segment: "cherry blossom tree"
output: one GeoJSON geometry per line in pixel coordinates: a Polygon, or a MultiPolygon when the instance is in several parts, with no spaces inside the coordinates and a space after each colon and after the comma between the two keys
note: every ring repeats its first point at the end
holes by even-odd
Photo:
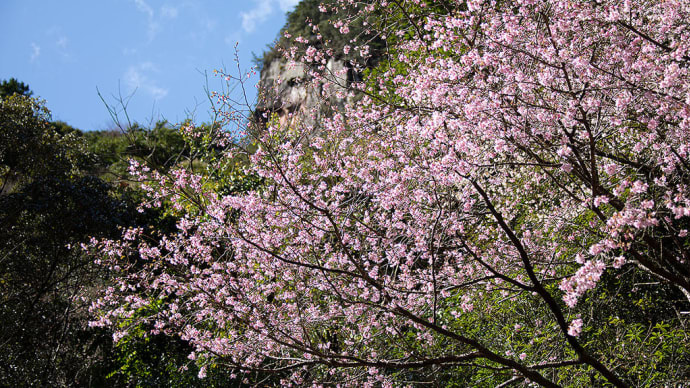
{"type": "MultiPolygon", "coordinates": [[[[690,260],[688,233],[690,210],[690,77],[690,4],[686,1],[449,1],[442,4],[397,0],[373,3],[345,16],[336,28],[376,15],[381,24],[371,26],[391,43],[386,60],[365,82],[346,84],[325,66],[332,51],[301,38],[286,56],[305,63],[326,104],[335,96],[351,95],[345,107],[333,104],[331,117],[320,119],[318,130],[302,125],[272,125],[253,136],[258,150],[251,155],[251,164],[232,172],[262,183],[236,190],[221,190],[204,176],[180,169],[166,176],[133,163],[132,171],[150,191],[149,207],[168,204],[179,212],[178,232],[153,241],[140,238],[140,230],[126,230],[121,240],[93,242],[91,249],[120,276],[92,307],[101,317],[94,324],[116,326],[124,336],[129,326],[145,324],[154,332],[180,336],[196,349],[189,357],[203,365],[233,368],[240,374],[256,371],[278,375],[281,384],[408,385],[445,378],[467,385],[535,383],[545,386],[608,384],[619,387],[652,384],[635,370],[660,370],[666,382],[688,378],[686,328],[681,312],[690,300],[690,260]],[[645,293],[648,286],[666,313],[655,316],[629,314],[629,304],[645,293]],[[633,328],[646,331],[646,337],[631,335],[633,328]],[[615,344],[625,340],[629,348],[620,350],[615,344]],[[617,283],[618,293],[607,293],[617,283]]],[[[240,150],[230,145],[216,167],[225,169],[240,150]]],[[[350,50],[368,56],[366,42],[354,42],[350,50]]]]}

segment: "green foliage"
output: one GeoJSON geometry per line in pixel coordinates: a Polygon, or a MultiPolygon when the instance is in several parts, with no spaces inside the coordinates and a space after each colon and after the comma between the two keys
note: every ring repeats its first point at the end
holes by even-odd
{"type": "Polygon", "coordinates": [[[188,149],[182,136],[163,121],[150,131],[136,125],[127,135],[97,132],[84,133],[63,122],[50,122],[50,113],[41,101],[17,93],[0,99],[0,233],[4,236],[0,241],[0,340],[0,386],[174,386],[188,386],[192,375],[170,365],[182,365],[188,353],[186,345],[180,340],[134,338],[127,344],[134,352],[113,347],[111,332],[88,327],[88,299],[98,288],[107,286],[109,274],[82,252],[80,245],[92,238],[117,237],[122,227],[139,226],[159,234],[175,229],[175,220],[161,211],[151,210],[141,213],[136,210],[142,196],[135,186],[125,185],[114,186],[101,179],[113,171],[124,173],[128,156],[161,166],[173,166],[188,149]]]}
{"type": "MultiPolygon", "coordinates": [[[[178,338],[172,338],[162,335],[149,335],[144,327],[138,326],[131,334],[119,341],[113,350],[113,357],[118,367],[107,375],[107,380],[109,384],[117,386],[144,387],[228,387],[233,379],[220,368],[213,368],[203,380],[198,378],[199,368],[196,363],[188,358],[188,354],[193,350],[186,342],[178,338]]],[[[236,382],[233,386],[239,386],[236,382]]]]}
{"type": "Polygon", "coordinates": [[[183,137],[176,128],[171,127],[166,121],[160,121],[151,130],[135,124],[125,131],[116,130],[100,131],[92,131],[84,133],[83,137],[87,145],[87,149],[93,160],[89,167],[89,171],[108,180],[115,180],[126,177],[129,159],[134,158],[147,163],[154,168],[165,170],[190,157],[190,148],[183,137]]]}
{"type": "Polygon", "coordinates": [[[85,145],[76,131],[62,135],[56,131],[56,127],[50,124],[50,114],[41,101],[32,98],[19,95],[14,95],[0,100],[0,177],[1,193],[9,193],[13,187],[28,181],[37,176],[55,176],[59,175],[68,176],[76,173],[80,165],[85,162],[85,145]]]}
{"type": "Polygon", "coordinates": [[[11,386],[35,385],[50,386],[81,385],[98,379],[100,363],[106,356],[103,352],[104,334],[87,327],[85,320],[86,309],[80,296],[104,276],[81,251],[79,244],[92,236],[115,235],[118,224],[127,224],[135,213],[134,207],[112,196],[108,185],[94,177],[38,177],[10,194],[0,196],[0,255],[3,259],[0,263],[0,324],[3,328],[0,338],[4,350],[0,354],[0,385],[11,386]]]}
{"type": "Polygon", "coordinates": [[[590,329],[583,332],[583,339],[586,347],[638,387],[649,387],[676,382],[687,378],[690,374],[690,340],[687,336],[689,328],[687,319],[679,313],[687,309],[687,302],[683,294],[676,288],[660,285],[658,280],[633,265],[627,265],[618,270],[605,273],[600,284],[587,299],[587,308],[597,311],[597,315],[590,315],[583,311],[583,316],[589,316],[587,325],[590,329]]]}
{"type": "Polygon", "coordinates": [[[14,78],[10,78],[9,80],[3,80],[0,84],[0,100],[5,98],[16,94],[29,97],[34,93],[30,90],[29,86],[19,81],[14,78]]]}

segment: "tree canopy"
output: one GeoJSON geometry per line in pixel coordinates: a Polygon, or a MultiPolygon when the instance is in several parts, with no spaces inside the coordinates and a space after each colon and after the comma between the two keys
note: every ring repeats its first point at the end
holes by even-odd
{"type": "Polygon", "coordinates": [[[29,97],[34,93],[30,90],[29,86],[19,81],[14,78],[10,78],[9,80],[3,80],[0,84],[0,98],[3,98],[11,96],[15,94],[29,97]]]}
{"type": "MultiPolygon", "coordinates": [[[[178,338],[137,336],[113,345],[112,330],[90,327],[87,301],[101,288],[110,285],[109,271],[95,264],[92,257],[85,255],[81,247],[92,238],[116,237],[124,226],[137,226],[163,234],[175,226],[174,218],[161,211],[136,211],[142,193],[126,180],[127,158],[138,158],[161,168],[178,163],[189,149],[182,135],[164,121],[149,129],[138,126],[115,132],[82,132],[63,122],[54,122],[43,101],[29,97],[24,88],[24,93],[9,93],[0,99],[0,231],[0,311],[0,386],[71,386],[213,386],[212,380],[201,382],[196,378],[195,364],[188,368],[191,346],[178,338]]],[[[218,386],[226,386],[232,379],[218,372],[218,386]]]]}

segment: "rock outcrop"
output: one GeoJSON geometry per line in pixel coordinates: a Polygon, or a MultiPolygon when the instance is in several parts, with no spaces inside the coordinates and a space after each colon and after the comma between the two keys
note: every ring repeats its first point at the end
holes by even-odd
{"type": "Polygon", "coordinates": [[[277,117],[280,126],[293,125],[298,122],[304,125],[318,127],[318,119],[324,115],[332,114],[329,106],[342,106],[346,100],[346,89],[353,78],[353,72],[348,63],[337,59],[330,59],[326,64],[323,79],[318,82],[314,83],[306,66],[301,63],[289,63],[283,59],[275,59],[262,69],[259,84],[260,96],[255,111],[255,116],[262,126],[266,125],[267,120],[277,117]],[[330,104],[323,104],[327,98],[330,104]]]}

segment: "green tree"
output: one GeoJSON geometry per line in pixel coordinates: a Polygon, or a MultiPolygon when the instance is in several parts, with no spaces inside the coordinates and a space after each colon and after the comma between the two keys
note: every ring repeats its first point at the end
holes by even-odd
{"type": "Polygon", "coordinates": [[[14,78],[10,78],[9,80],[3,80],[0,84],[0,98],[8,97],[16,94],[25,96],[29,97],[34,93],[30,90],[29,86],[19,81],[14,78]]]}
{"type": "Polygon", "coordinates": [[[107,359],[110,337],[106,332],[90,329],[86,323],[86,306],[80,297],[105,277],[105,272],[95,270],[90,259],[84,256],[79,246],[91,236],[115,235],[118,225],[129,223],[135,208],[110,194],[110,187],[99,179],[89,176],[72,178],[43,176],[38,177],[9,194],[0,197],[0,232],[3,236],[0,245],[0,254],[3,259],[0,265],[0,324],[3,328],[0,338],[0,386],[66,386],[95,384],[107,371],[98,372],[107,359]]]}
{"type": "Polygon", "coordinates": [[[133,186],[115,186],[95,175],[99,162],[106,172],[114,160],[119,162],[129,155],[139,155],[164,162],[178,152],[176,145],[183,142],[174,130],[162,124],[152,131],[138,130],[132,143],[122,136],[115,147],[105,148],[112,151],[111,159],[104,159],[104,153],[95,153],[103,136],[86,135],[65,123],[50,121],[50,113],[39,100],[14,93],[0,101],[0,229],[0,328],[0,386],[121,386],[144,385],[170,386],[170,382],[181,381],[195,375],[194,371],[186,372],[179,369],[189,362],[183,341],[134,339],[127,348],[113,348],[111,331],[88,327],[88,306],[83,298],[108,284],[109,272],[93,265],[92,259],[84,255],[80,246],[92,237],[118,236],[122,227],[154,225],[159,232],[174,228],[174,221],[158,212],[137,212],[139,194],[133,186]]]}
{"type": "Polygon", "coordinates": [[[157,168],[166,168],[190,157],[190,151],[189,146],[178,130],[165,121],[159,121],[151,130],[135,123],[125,130],[90,131],[83,134],[89,152],[93,157],[93,163],[89,166],[93,168],[91,172],[101,176],[109,175],[108,179],[115,177],[125,177],[128,164],[128,158],[135,158],[145,160],[157,168]]]}
{"type": "Polygon", "coordinates": [[[16,94],[0,100],[0,195],[10,193],[14,187],[26,182],[37,176],[53,176],[74,174],[85,157],[85,144],[75,132],[64,135],[60,135],[50,123],[50,113],[43,103],[36,99],[16,94]]]}

